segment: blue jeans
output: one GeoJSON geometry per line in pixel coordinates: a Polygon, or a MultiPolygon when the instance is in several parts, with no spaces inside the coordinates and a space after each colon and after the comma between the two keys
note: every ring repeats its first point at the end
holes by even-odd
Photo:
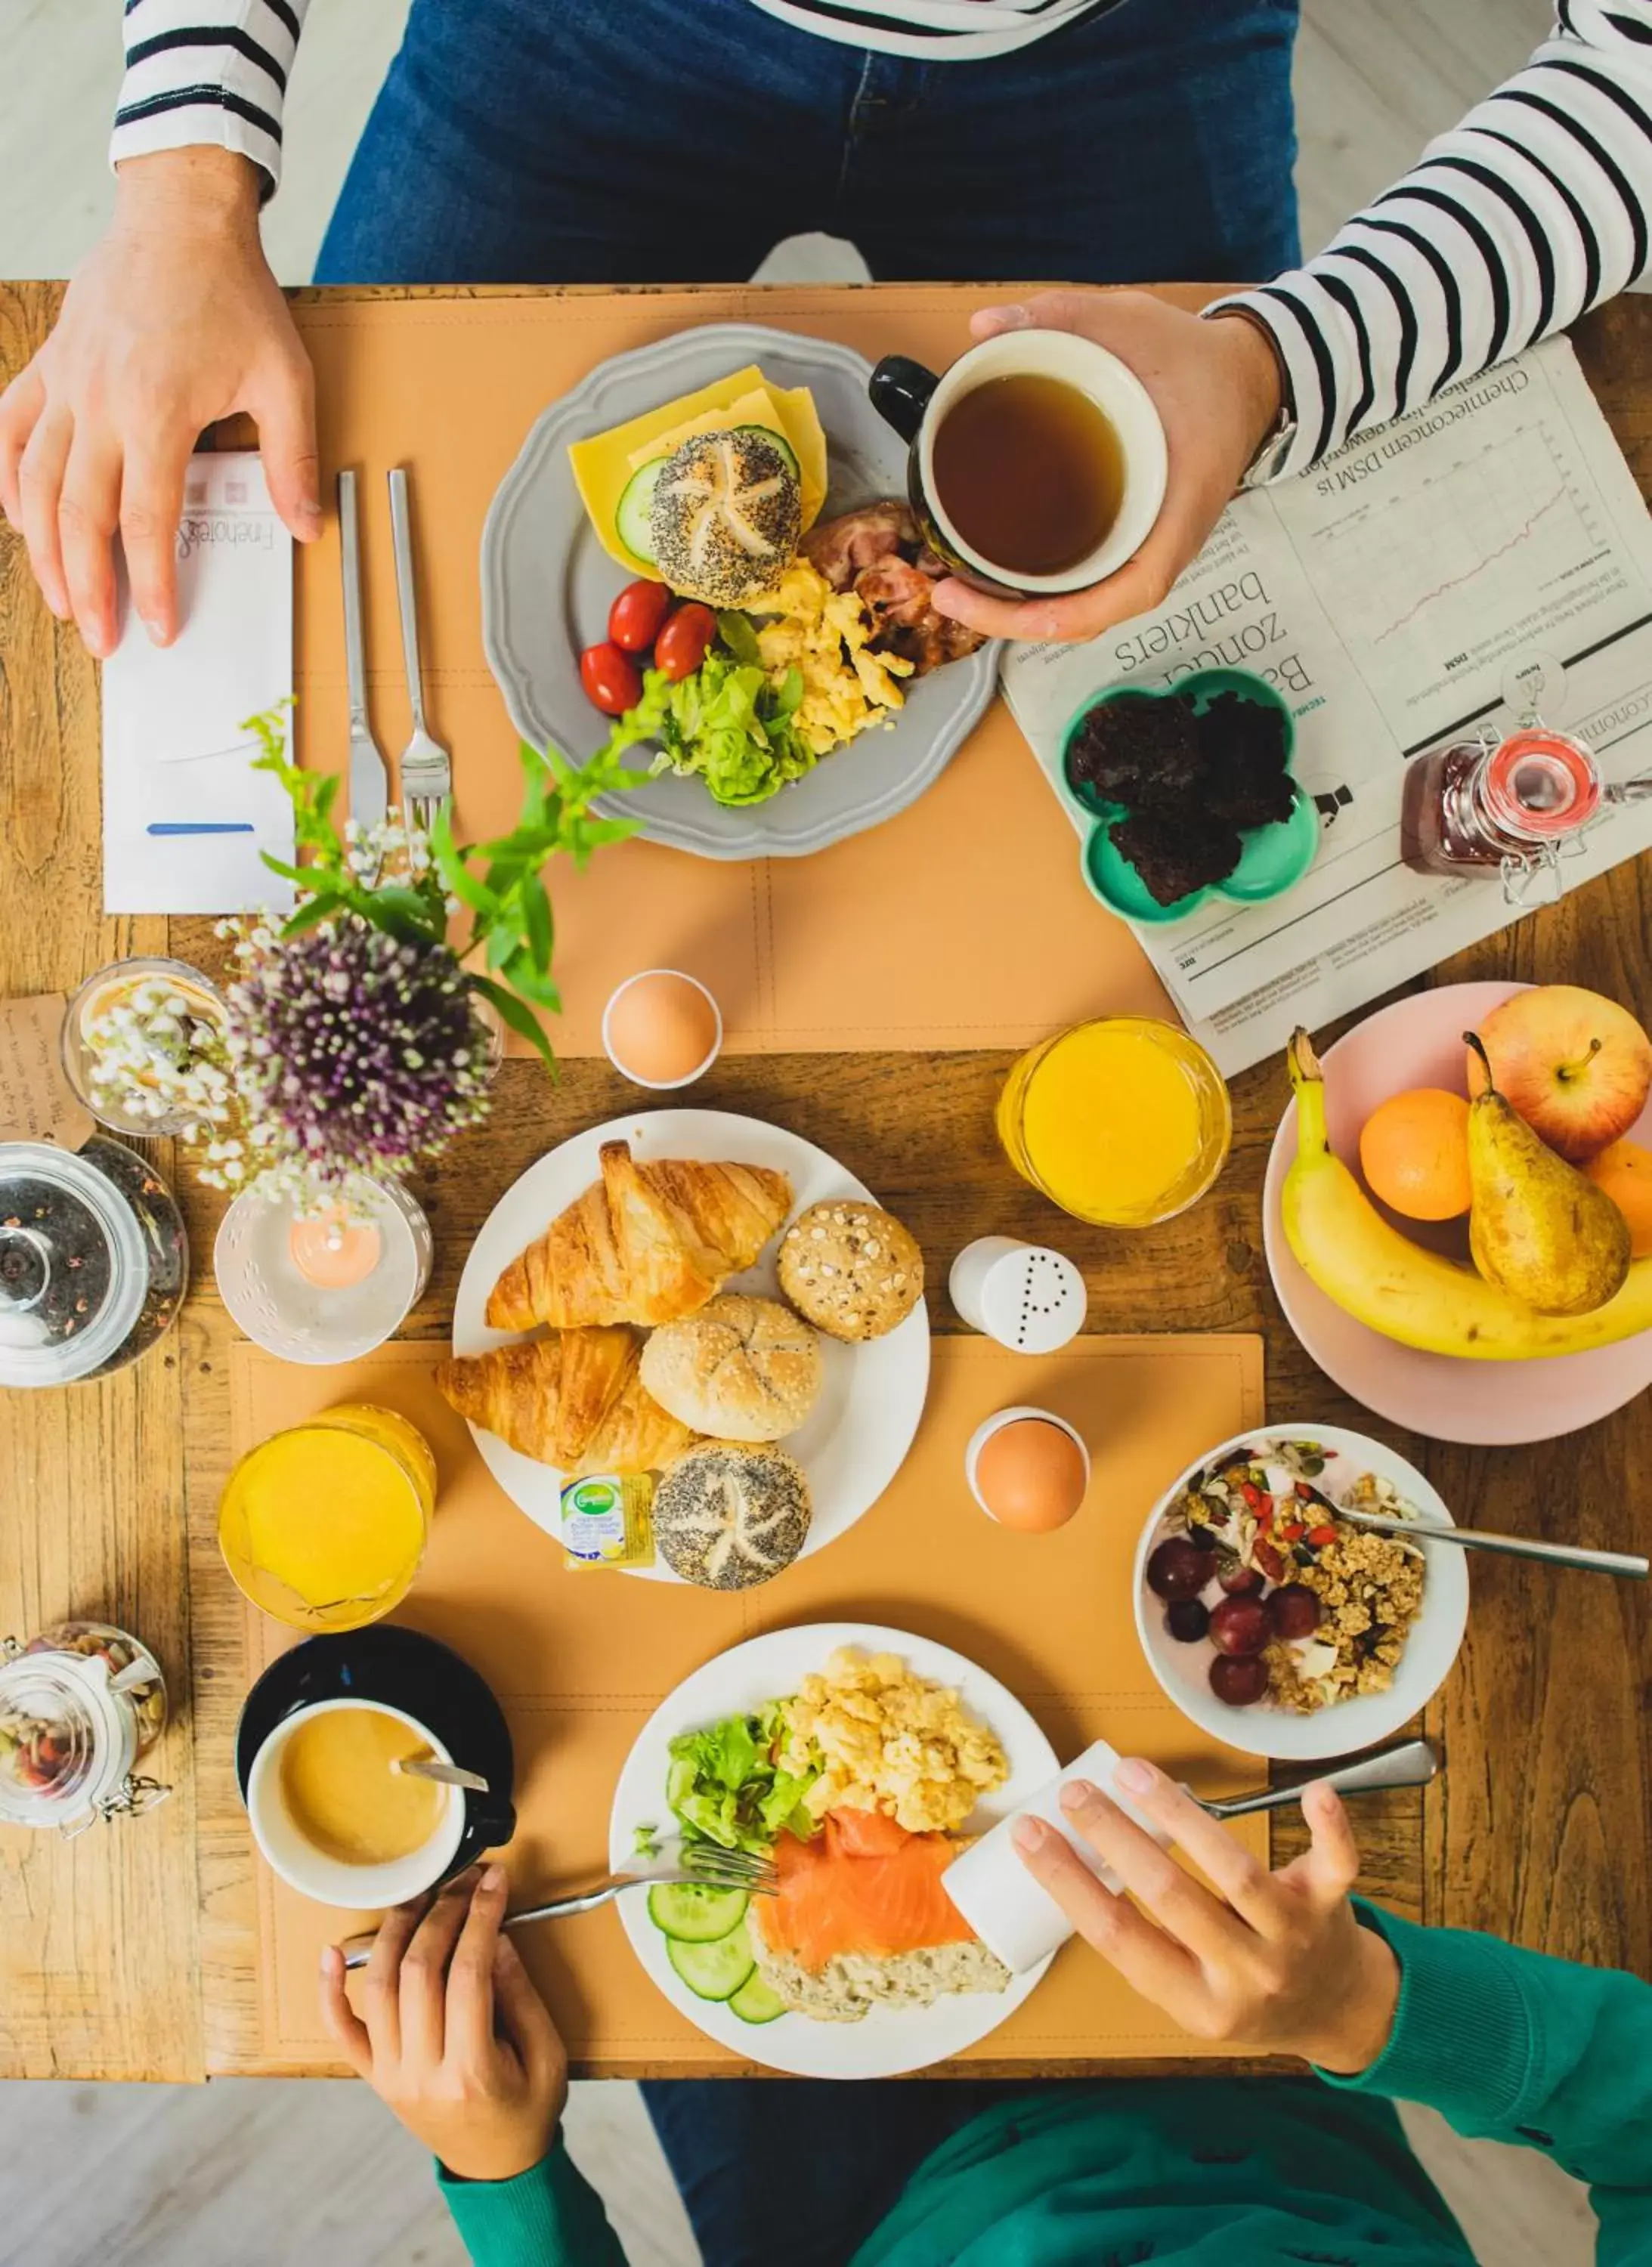
{"type": "Polygon", "coordinates": [[[782,236],[819,228],[853,239],[879,279],[1238,282],[1267,278],[1297,259],[1289,68],[1298,0],[1129,0],[1002,58],[934,63],[876,55],[792,29],[742,0],[415,0],[406,35],[363,133],[317,264],[319,282],[687,282],[742,280],[782,236]]]}

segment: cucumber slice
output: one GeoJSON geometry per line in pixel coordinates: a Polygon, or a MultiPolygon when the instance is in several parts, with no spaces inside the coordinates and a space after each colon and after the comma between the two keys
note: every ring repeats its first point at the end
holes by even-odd
{"type": "Polygon", "coordinates": [[[687,1943],[673,1939],[667,1940],[667,1955],[673,1970],[694,1995],[709,2002],[728,2002],[754,1973],[755,1963],[745,1926],[740,1926],[714,1942],[687,1943]]]}
{"type": "Polygon", "coordinates": [[[771,2022],[787,2011],[786,2005],[754,1967],[753,1973],[727,2002],[731,2010],[739,2020],[749,2024],[760,2025],[771,2022]]]}
{"type": "Polygon", "coordinates": [[[744,1919],[749,1902],[747,1892],[686,1885],[658,1884],[650,1889],[647,1907],[650,1919],[667,1938],[691,1944],[713,1942],[729,1934],[744,1919]]]}
{"type": "Polygon", "coordinates": [[[748,424],[732,429],[738,432],[752,433],[765,440],[777,451],[794,478],[800,478],[800,466],[796,452],[784,435],[772,429],[758,424],[748,424]]]}
{"type": "Polygon", "coordinates": [[[634,473],[621,493],[615,512],[615,528],[620,542],[638,560],[652,566],[655,557],[650,517],[654,488],[668,459],[663,457],[647,461],[634,473]]]}

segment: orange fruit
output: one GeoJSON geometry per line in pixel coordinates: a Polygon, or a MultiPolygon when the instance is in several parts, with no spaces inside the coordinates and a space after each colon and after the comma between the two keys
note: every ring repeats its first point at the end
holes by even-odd
{"type": "Polygon", "coordinates": [[[1472,1199],[1467,1148],[1468,1103],[1460,1096],[1438,1089],[1419,1089],[1396,1095],[1381,1104],[1367,1120],[1360,1136],[1360,1162],[1370,1192],[1394,1211],[1412,1219],[1440,1222],[1467,1213],[1472,1199]]]}
{"type": "Polygon", "coordinates": [[[1632,1256],[1637,1258],[1652,1255],[1652,1150],[1628,1139],[1619,1139],[1583,1165],[1580,1170],[1619,1206],[1630,1227],[1632,1256]]]}

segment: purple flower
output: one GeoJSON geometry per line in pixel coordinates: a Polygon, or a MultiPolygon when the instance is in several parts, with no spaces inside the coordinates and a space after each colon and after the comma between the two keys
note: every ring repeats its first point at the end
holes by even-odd
{"type": "Polygon", "coordinates": [[[325,1190],[354,1171],[397,1176],[437,1153],[460,1130],[487,1115],[493,1037],[450,949],[426,940],[403,941],[345,913],[288,938],[261,927],[237,946],[238,974],[228,988],[227,1045],[239,1085],[269,1161],[296,1165],[312,1185],[325,1190]]]}

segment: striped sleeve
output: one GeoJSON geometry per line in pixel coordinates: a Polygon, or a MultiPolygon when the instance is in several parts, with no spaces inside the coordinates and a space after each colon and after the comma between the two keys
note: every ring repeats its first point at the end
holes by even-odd
{"type": "Polygon", "coordinates": [[[248,157],[262,169],[272,190],[280,174],[283,102],[308,0],[124,0],[125,69],[111,145],[111,162],[194,143],[220,146],[248,157]]]}
{"type": "Polygon", "coordinates": [[[1416,168],[1347,224],[1324,253],[1260,289],[1215,304],[1244,308],[1267,326],[1290,378],[1298,431],[1278,473],[1298,473],[1363,427],[1382,423],[1554,331],[1649,273],[1648,211],[1652,209],[1652,0],[1559,0],[1555,31],[1524,69],[1426,150],[1416,168]]]}

